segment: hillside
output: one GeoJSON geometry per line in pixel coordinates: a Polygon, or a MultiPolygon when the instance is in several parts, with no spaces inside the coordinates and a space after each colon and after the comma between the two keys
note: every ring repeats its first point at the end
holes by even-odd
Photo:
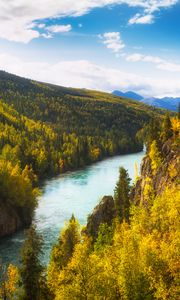
{"type": "MultiPolygon", "coordinates": [[[[124,124],[123,130],[128,125],[127,118],[131,119],[133,116],[134,125],[139,128],[139,123],[145,122],[152,111],[150,107],[147,112],[147,109],[145,105],[125,99],[118,99],[110,94],[94,91],[73,89],[37,82],[6,73],[1,71],[0,74],[0,98],[12,106],[20,113],[32,119],[39,120],[56,124],[56,130],[71,132],[77,131],[84,134],[94,133],[94,128],[103,134],[105,130],[114,130],[118,122],[121,122],[121,127],[124,124]],[[108,122],[104,123],[106,119],[108,122]]],[[[133,130],[132,135],[135,134],[133,130]]]]}
{"type": "MultiPolygon", "coordinates": [[[[98,160],[106,156],[142,150],[142,144],[136,138],[136,134],[141,127],[148,121],[153,113],[160,113],[144,105],[130,100],[118,99],[109,94],[93,91],[69,89],[48,84],[36,82],[3,72],[0,72],[0,98],[8,110],[13,114],[20,120],[26,117],[27,123],[29,122],[29,126],[34,128],[35,132],[27,137],[27,133],[24,134],[28,143],[27,151],[23,151],[23,160],[19,158],[22,163],[22,168],[26,164],[31,164],[36,174],[41,177],[79,167],[98,160]],[[35,129],[39,126],[39,132],[35,129]]],[[[18,129],[21,136],[21,126],[18,120],[12,122],[10,116],[8,119],[2,116],[3,122],[18,129]]],[[[9,135],[0,147],[3,148],[7,143],[13,147],[17,146],[9,135]]],[[[19,141],[19,147],[23,141],[19,141]]]]}
{"type": "Polygon", "coordinates": [[[159,113],[137,102],[120,100],[108,94],[92,91],[71,89],[33,81],[0,71],[0,213],[0,237],[14,232],[25,225],[30,224],[36,204],[36,199],[38,180],[48,176],[52,176],[93,163],[106,157],[118,154],[135,152],[142,150],[142,143],[136,139],[136,134],[149,119],[153,113],[159,113]]]}

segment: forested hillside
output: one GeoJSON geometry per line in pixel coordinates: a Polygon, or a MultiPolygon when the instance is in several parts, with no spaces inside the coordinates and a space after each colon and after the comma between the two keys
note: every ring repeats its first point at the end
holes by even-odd
{"type": "Polygon", "coordinates": [[[141,150],[143,143],[136,138],[137,132],[146,124],[153,114],[160,114],[160,112],[146,107],[145,105],[128,100],[122,100],[109,94],[92,91],[70,89],[37,82],[6,73],[2,71],[0,73],[0,208],[1,212],[0,227],[0,236],[13,232],[18,228],[22,226],[22,223],[29,224],[32,216],[33,210],[36,204],[36,199],[37,189],[33,190],[37,185],[37,181],[46,177],[55,175],[70,170],[79,168],[91,163],[116,154],[129,153],[141,150]],[[27,188],[29,196],[27,198],[27,188]]]}
{"type": "MultiPolygon", "coordinates": [[[[21,158],[17,157],[22,163],[22,168],[26,164],[31,164],[36,174],[41,177],[52,174],[57,174],[63,171],[83,166],[88,163],[96,161],[110,155],[137,151],[142,149],[142,143],[136,139],[136,134],[150,118],[152,113],[159,114],[161,111],[154,112],[154,110],[137,102],[122,99],[118,99],[109,94],[83,90],[69,89],[48,84],[39,83],[0,71],[0,78],[1,118],[2,126],[9,126],[22,138],[17,138],[17,143],[12,141],[12,136],[17,134],[12,131],[1,143],[1,149],[8,144],[12,147],[17,146],[22,149],[21,158]],[[28,144],[29,149],[25,150],[28,144]],[[6,118],[7,113],[10,115],[6,118]]],[[[5,131],[2,127],[1,132],[5,131]]]]}

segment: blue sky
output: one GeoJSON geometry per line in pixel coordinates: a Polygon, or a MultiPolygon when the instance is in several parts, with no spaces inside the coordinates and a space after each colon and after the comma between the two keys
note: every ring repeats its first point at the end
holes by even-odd
{"type": "Polygon", "coordinates": [[[126,91],[131,90],[138,92],[146,96],[180,96],[180,1],[176,0],[83,0],[74,1],[70,0],[10,0],[0,0],[0,69],[30,78],[66,86],[103,90],[110,92],[115,89],[126,91]]]}

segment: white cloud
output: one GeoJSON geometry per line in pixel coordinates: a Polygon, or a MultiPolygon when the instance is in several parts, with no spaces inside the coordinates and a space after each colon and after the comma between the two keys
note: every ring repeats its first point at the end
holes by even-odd
{"type": "Polygon", "coordinates": [[[45,28],[46,25],[43,23],[41,23],[36,26],[41,29],[45,28]]]}
{"type": "Polygon", "coordinates": [[[72,26],[69,24],[67,25],[54,25],[46,27],[46,30],[52,33],[63,33],[68,32],[72,30],[72,26]]]}
{"type": "Polygon", "coordinates": [[[101,40],[102,39],[103,40],[103,44],[105,44],[107,48],[112,50],[114,53],[118,54],[125,46],[125,45],[121,39],[120,33],[118,32],[106,32],[108,33],[103,33],[105,34],[99,36],[101,40]]]}
{"type": "Polygon", "coordinates": [[[145,12],[148,13],[152,13],[161,9],[162,8],[167,8],[172,6],[178,3],[180,1],[178,0],[151,0],[147,1],[143,1],[146,2],[146,7],[145,12]]]}
{"type": "Polygon", "coordinates": [[[58,1],[46,0],[0,0],[0,37],[12,41],[27,43],[33,39],[38,38],[40,34],[37,27],[32,27],[35,21],[41,21],[45,19],[52,18],[60,18],[66,16],[80,16],[88,12],[94,8],[101,7],[109,5],[122,4],[126,4],[132,7],[139,7],[144,10],[145,15],[151,15],[156,11],[162,8],[167,8],[177,3],[178,0],[133,0],[80,0],[76,1],[72,0],[56,0],[58,1]]]}
{"type": "Polygon", "coordinates": [[[154,16],[150,14],[144,15],[143,16],[138,13],[139,14],[137,14],[129,20],[129,23],[130,25],[135,24],[149,24],[153,23],[154,19],[154,16]]]}
{"type": "Polygon", "coordinates": [[[145,96],[179,96],[180,94],[180,79],[173,80],[172,78],[155,78],[139,76],[138,75],[121,71],[119,69],[109,68],[94,64],[86,60],[70,61],[60,61],[56,64],[50,63],[33,61],[29,62],[24,61],[20,58],[6,54],[0,54],[0,69],[2,69],[15,74],[36,80],[48,82],[64,86],[78,87],[83,88],[93,89],[107,91],[111,91],[115,89],[128,90],[132,90],[140,93],[145,96]]]}
{"type": "Polygon", "coordinates": [[[157,56],[145,55],[137,53],[135,53],[131,55],[126,55],[126,60],[130,62],[144,62],[151,63],[155,64],[158,69],[164,70],[172,72],[180,72],[180,64],[172,63],[168,61],[157,56]]]}
{"type": "Polygon", "coordinates": [[[47,39],[49,39],[53,38],[53,35],[52,34],[48,32],[49,33],[42,33],[41,36],[47,39]]]}
{"type": "MultiPolygon", "coordinates": [[[[141,13],[138,13],[129,20],[129,23],[130,25],[135,24],[152,24],[155,18],[153,14],[163,8],[168,8],[178,3],[180,1],[178,0],[146,0],[142,1],[139,1],[141,5],[144,9],[144,12],[140,14],[141,13]]],[[[138,6],[138,1],[132,1],[136,3],[138,6]]]]}
{"type": "Polygon", "coordinates": [[[158,68],[162,70],[174,72],[180,72],[180,64],[176,64],[165,61],[161,62],[163,63],[158,64],[158,68]]]}

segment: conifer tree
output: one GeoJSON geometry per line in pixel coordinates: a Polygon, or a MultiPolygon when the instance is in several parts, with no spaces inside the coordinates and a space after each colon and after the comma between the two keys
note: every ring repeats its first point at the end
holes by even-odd
{"type": "Polygon", "coordinates": [[[148,133],[148,140],[150,145],[152,141],[155,140],[158,142],[159,141],[160,131],[160,125],[158,120],[154,117],[153,117],[150,122],[149,124],[148,133]]]}
{"type": "Polygon", "coordinates": [[[162,162],[161,152],[158,150],[157,143],[156,141],[153,141],[150,147],[149,154],[149,156],[151,160],[151,166],[153,175],[155,175],[162,162]]]}
{"type": "Polygon", "coordinates": [[[27,236],[22,249],[21,258],[21,262],[20,273],[24,290],[23,300],[40,300],[41,298],[40,293],[40,288],[41,276],[43,272],[43,267],[40,260],[40,256],[42,253],[42,249],[43,241],[41,236],[36,232],[36,229],[33,225],[27,232],[27,236]]]}
{"type": "Polygon", "coordinates": [[[138,132],[136,136],[139,141],[141,141],[141,143],[145,143],[147,149],[148,151],[151,144],[154,140],[157,142],[158,147],[160,147],[160,133],[161,129],[160,124],[158,119],[153,116],[148,124],[138,132]]]}
{"type": "Polygon", "coordinates": [[[169,113],[167,113],[164,119],[162,129],[163,129],[162,136],[163,142],[167,140],[173,136],[173,133],[172,126],[170,118],[169,113]]]}
{"type": "Polygon", "coordinates": [[[121,167],[119,171],[119,180],[116,185],[114,193],[115,204],[116,210],[117,215],[121,223],[124,220],[128,222],[129,220],[129,215],[130,201],[129,197],[130,191],[130,179],[127,170],[122,167],[121,167]]]}
{"type": "Polygon", "coordinates": [[[78,222],[75,218],[73,214],[71,218],[63,230],[61,231],[59,239],[56,245],[53,247],[51,255],[50,263],[48,269],[48,284],[52,293],[53,293],[54,286],[55,282],[54,283],[54,278],[57,277],[61,270],[65,267],[66,267],[70,260],[74,252],[75,247],[80,241],[80,227],[78,222]]]}
{"type": "Polygon", "coordinates": [[[52,258],[60,269],[64,266],[66,266],[72,255],[74,250],[75,246],[80,240],[79,224],[77,220],[75,218],[73,214],[72,216],[68,223],[65,227],[61,232],[58,242],[54,247],[52,253],[52,258]]]}

